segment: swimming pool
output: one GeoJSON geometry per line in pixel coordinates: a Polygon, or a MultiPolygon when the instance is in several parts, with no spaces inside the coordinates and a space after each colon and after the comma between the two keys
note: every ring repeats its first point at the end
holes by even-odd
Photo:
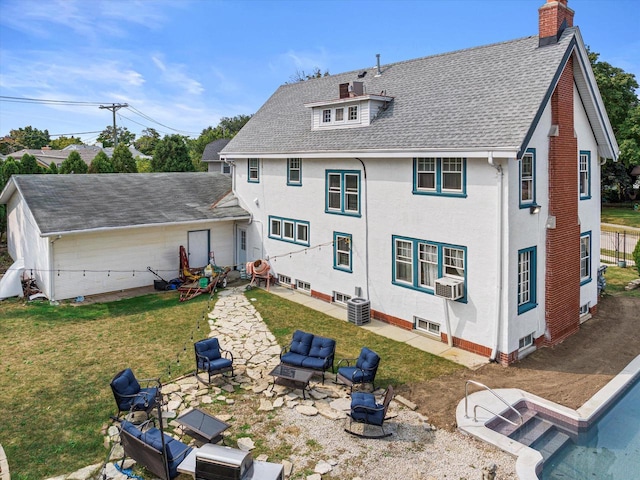
{"type": "Polygon", "coordinates": [[[601,418],[584,432],[580,432],[576,438],[565,444],[557,453],[544,463],[541,480],[596,479],[620,479],[640,477],[640,381],[636,380],[629,390],[613,404],[601,418]]]}

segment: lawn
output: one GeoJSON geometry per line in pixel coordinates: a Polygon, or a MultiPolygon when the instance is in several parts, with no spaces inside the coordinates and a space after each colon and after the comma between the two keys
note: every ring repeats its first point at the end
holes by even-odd
{"type": "MultiPolygon", "coordinates": [[[[103,462],[107,452],[103,446],[103,431],[116,407],[108,384],[115,373],[129,365],[138,378],[159,377],[165,382],[193,370],[192,342],[208,335],[206,315],[215,304],[204,296],[180,304],[174,291],[103,304],[73,306],[69,304],[54,307],[44,303],[25,304],[17,300],[0,301],[0,369],[0,404],[6,412],[0,425],[0,441],[8,457],[12,479],[39,479],[71,472],[88,465],[103,462]]],[[[288,343],[297,328],[337,339],[336,359],[357,356],[362,346],[366,345],[378,352],[384,360],[378,372],[377,383],[384,386],[392,382],[396,386],[418,380],[422,381],[463,368],[448,361],[389,339],[261,290],[253,290],[249,293],[254,305],[282,346],[288,343]]]]}
{"type": "Polygon", "coordinates": [[[634,210],[632,204],[628,207],[602,207],[601,212],[601,222],[613,224],[640,228],[640,210],[634,210]]]}
{"type": "Polygon", "coordinates": [[[640,289],[637,289],[629,291],[625,291],[625,286],[631,281],[639,278],[637,269],[633,267],[622,268],[613,266],[608,266],[605,275],[606,281],[607,283],[605,291],[606,294],[617,295],[623,294],[627,296],[636,297],[640,298],[640,289]]]}

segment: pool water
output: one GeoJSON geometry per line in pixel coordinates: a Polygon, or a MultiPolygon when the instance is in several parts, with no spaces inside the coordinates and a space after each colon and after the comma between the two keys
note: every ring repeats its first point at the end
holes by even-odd
{"type": "Polygon", "coordinates": [[[544,464],[541,476],[542,480],[585,480],[590,479],[605,480],[636,479],[640,478],[640,380],[636,380],[621,398],[617,400],[601,418],[585,432],[568,442],[544,464]]]}

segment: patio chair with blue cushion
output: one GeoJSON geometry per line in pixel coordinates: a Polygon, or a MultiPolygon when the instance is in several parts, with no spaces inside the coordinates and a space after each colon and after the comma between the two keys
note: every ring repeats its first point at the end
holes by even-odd
{"type": "Polygon", "coordinates": [[[362,347],[359,357],[356,359],[343,359],[339,361],[336,377],[336,383],[340,382],[350,387],[350,391],[353,392],[353,385],[361,385],[367,383],[371,383],[374,391],[375,389],[375,378],[379,364],[380,358],[378,354],[366,347],[362,347]]]}
{"type": "Polygon", "coordinates": [[[116,418],[120,418],[121,412],[134,412],[143,411],[148,414],[156,405],[159,399],[161,384],[159,379],[137,379],[130,368],[126,368],[115,375],[111,381],[110,384],[118,409],[116,418]],[[141,387],[140,382],[145,383],[147,387],[141,387]]]}
{"type": "Polygon", "coordinates": [[[196,342],[194,345],[196,365],[196,370],[195,375],[202,383],[210,383],[212,375],[222,374],[230,371],[233,377],[233,354],[229,351],[221,349],[217,338],[212,337],[196,342]],[[207,373],[208,377],[208,381],[206,381],[199,376],[200,373],[207,373]]]}
{"type": "Polygon", "coordinates": [[[351,396],[351,410],[349,414],[349,427],[344,430],[353,435],[365,438],[384,438],[393,434],[385,432],[383,424],[386,418],[387,411],[394,394],[393,386],[389,385],[384,394],[382,403],[377,403],[374,394],[366,392],[354,392],[351,396]],[[367,426],[373,426],[380,427],[382,434],[367,434],[367,426]],[[359,433],[353,430],[353,422],[363,424],[362,433],[359,433]]]}

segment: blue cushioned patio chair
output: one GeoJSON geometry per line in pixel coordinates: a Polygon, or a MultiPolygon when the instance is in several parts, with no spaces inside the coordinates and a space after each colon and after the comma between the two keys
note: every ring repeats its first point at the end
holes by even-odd
{"type": "Polygon", "coordinates": [[[385,432],[383,424],[386,418],[386,414],[390,403],[394,395],[394,388],[389,384],[384,394],[382,403],[377,403],[375,397],[372,393],[362,392],[354,392],[351,397],[351,410],[349,414],[349,427],[344,430],[353,435],[365,438],[385,438],[393,434],[385,432]],[[380,427],[382,434],[367,434],[367,426],[375,426],[380,427]],[[363,425],[362,433],[354,432],[352,427],[354,421],[363,425]]]}
{"type": "Polygon", "coordinates": [[[212,375],[222,374],[230,371],[233,377],[233,354],[229,351],[221,349],[217,338],[212,337],[196,342],[194,345],[196,365],[196,370],[195,375],[202,383],[210,383],[212,375]],[[200,373],[207,373],[208,377],[208,382],[199,376],[200,373]]]}
{"type": "Polygon", "coordinates": [[[137,379],[130,368],[126,368],[115,375],[111,381],[110,384],[118,409],[116,418],[120,418],[120,414],[124,412],[130,412],[143,411],[148,414],[156,405],[159,400],[161,384],[159,379],[137,379]],[[145,383],[147,387],[141,387],[140,382],[145,383]]]}
{"type": "Polygon", "coordinates": [[[353,385],[361,385],[367,383],[371,383],[374,391],[375,389],[375,378],[380,360],[379,354],[363,346],[358,359],[343,359],[339,361],[336,377],[336,383],[340,382],[350,387],[350,391],[353,392],[353,385]]]}

